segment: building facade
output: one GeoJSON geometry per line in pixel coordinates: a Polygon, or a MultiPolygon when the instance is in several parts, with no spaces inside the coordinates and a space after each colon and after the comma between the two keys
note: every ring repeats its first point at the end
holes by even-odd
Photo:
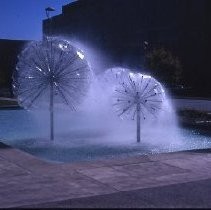
{"type": "Polygon", "coordinates": [[[111,62],[107,62],[107,66],[101,68],[107,68],[113,65],[118,65],[131,67],[139,70],[143,64],[145,51],[158,47],[164,47],[168,49],[179,58],[183,66],[185,81],[197,87],[200,86],[203,79],[203,88],[211,90],[211,86],[207,76],[210,75],[211,67],[209,59],[209,53],[211,49],[211,0],[116,0],[79,0],[63,6],[61,15],[55,16],[48,20],[43,20],[43,33],[57,36],[61,36],[76,40],[100,50],[111,62]],[[149,43],[145,47],[144,43],[149,43]]]}

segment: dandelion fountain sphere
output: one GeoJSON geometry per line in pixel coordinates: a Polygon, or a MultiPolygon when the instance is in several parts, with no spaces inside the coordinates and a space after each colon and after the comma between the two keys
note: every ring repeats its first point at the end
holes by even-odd
{"type": "Polygon", "coordinates": [[[139,73],[133,73],[131,72],[122,77],[115,89],[114,99],[114,103],[113,105],[116,109],[118,116],[125,116],[130,118],[134,120],[135,116],[137,120],[137,142],[140,142],[140,136],[141,116],[144,121],[147,116],[152,117],[156,117],[157,113],[162,109],[163,101],[165,97],[163,88],[159,82],[150,76],[139,73]]]}
{"type": "MultiPolygon", "coordinates": [[[[154,77],[140,73],[134,73],[130,69],[119,67],[115,67],[106,70],[99,78],[100,83],[107,99],[104,103],[111,107],[112,112],[115,112],[116,119],[114,119],[113,130],[116,130],[119,135],[119,138],[124,142],[131,142],[137,139],[137,142],[141,142],[147,146],[150,144],[157,147],[173,144],[180,144],[180,133],[176,113],[167,92],[162,85],[154,77]],[[132,120],[136,120],[137,124],[136,129],[132,120]]],[[[118,140],[118,137],[114,138],[118,140]]]]}
{"type": "Polygon", "coordinates": [[[13,91],[18,100],[20,105],[27,109],[38,107],[48,107],[50,111],[50,137],[52,141],[54,138],[54,105],[63,103],[70,107],[71,110],[75,110],[78,103],[82,100],[88,89],[91,72],[88,64],[84,57],[83,53],[78,49],[71,45],[68,41],[52,37],[45,37],[44,41],[38,41],[32,42],[23,50],[18,58],[19,59],[16,68],[16,70],[13,75],[13,91]]]}

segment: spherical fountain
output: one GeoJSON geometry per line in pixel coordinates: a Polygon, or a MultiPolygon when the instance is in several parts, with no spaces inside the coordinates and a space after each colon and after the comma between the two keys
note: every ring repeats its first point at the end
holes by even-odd
{"type": "MultiPolygon", "coordinates": [[[[152,143],[158,144],[166,142],[168,143],[179,142],[179,138],[180,134],[178,130],[178,126],[176,114],[170,101],[167,93],[162,85],[154,78],[148,75],[140,73],[136,73],[129,69],[119,67],[107,69],[103,74],[98,76],[99,80],[99,85],[104,93],[103,103],[113,108],[114,114],[118,116],[121,120],[115,119],[116,123],[114,126],[118,127],[117,125],[122,123],[124,126],[119,133],[124,133],[123,137],[126,136],[126,130],[130,133],[136,133],[136,139],[139,143],[141,139],[141,129],[142,131],[142,143],[146,142],[150,144],[152,143]],[[130,126],[135,123],[130,122],[131,119],[136,121],[136,131],[130,126]],[[170,138],[165,133],[167,128],[170,134],[175,137],[174,139],[170,138]],[[123,119],[125,123],[121,122],[123,119]]],[[[134,135],[132,139],[135,139],[134,135]]]]}
{"type": "Polygon", "coordinates": [[[140,137],[141,117],[144,121],[147,116],[152,117],[157,117],[157,113],[162,109],[163,101],[165,98],[164,91],[160,83],[150,76],[139,73],[135,73],[129,72],[123,77],[115,89],[114,100],[113,106],[116,108],[117,113],[119,117],[125,117],[123,116],[129,117],[134,120],[136,116],[137,122],[137,142],[140,142],[140,137]]]}
{"type": "Polygon", "coordinates": [[[32,42],[21,52],[16,68],[16,70],[13,75],[13,91],[21,106],[27,109],[36,108],[34,107],[44,108],[48,107],[50,111],[50,139],[54,140],[54,106],[63,103],[70,107],[71,110],[75,110],[77,105],[85,95],[88,89],[90,77],[90,68],[81,51],[73,46],[68,41],[52,37],[45,37],[44,41],[32,42]]]}

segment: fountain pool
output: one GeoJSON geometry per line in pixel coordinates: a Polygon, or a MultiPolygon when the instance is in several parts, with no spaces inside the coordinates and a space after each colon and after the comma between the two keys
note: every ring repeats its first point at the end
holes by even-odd
{"type": "Polygon", "coordinates": [[[66,40],[55,38],[47,37],[42,42],[32,42],[21,54],[15,71],[13,75],[13,91],[21,106],[30,110],[0,110],[0,139],[5,143],[47,160],[58,162],[69,162],[135,155],[142,155],[211,147],[211,139],[190,130],[179,128],[176,115],[165,90],[158,81],[150,76],[120,67],[108,69],[102,74],[94,75],[82,53],[66,40]],[[77,112],[71,112],[67,107],[74,111],[77,107],[77,112]],[[114,106],[118,114],[114,115],[114,106]],[[50,130],[50,139],[55,141],[49,141],[49,134],[50,130]],[[132,120],[126,120],[127,116],[132,120]]]}
{"type": "Polygon", "coordinates": [[[143,155],[186,150],[205,148],[211,147],[211,138],[193,130],[190,130],[182,128],[177,128],[176,133],[180,133],[179,137],[165,132],[153,131],[154,135],[150,132],[146,130],[142,132],[143,141],[140,145],[134,141],[135,137],[135,132],[132,130],[136,128],[131,123],[131,127],[126,121],[118,121],[119,127],[115,126],[115,130],[112,129],[113,124],[108,123],[108,120],[114,121],[118,119],[115,118],[111,120],[111,116],[108,118],[106,113],[100,120],[97,112],[94,117],[92,112],[91,122],[89,113],[77,112],[68,113],[68,116],[65,111],[56,112],[55,121],[57,124],[55,132],[56,138],[55,142],[50,142],[48,135],[43,127],[48,123],[48,113],[43,112],[38,114],[36,113],[42,111],[35,111],[31,112],[20,109],[15,110],[0,110],[0,119],[1,123],[0,130],[0,138],[2,142],[13,147],[18,148],[42,159],[55,162],[72,162],[99,159],[130,156],[137,155],[143,155]],[[83,115],[83,124],[80,119],[83,115]],[[125,125],[128,129],[122,129],[125,125]],[[104,124],[100,123],[103,118],[104,124]],[[162,142],[158,140],[162,138],[162,142]]]}

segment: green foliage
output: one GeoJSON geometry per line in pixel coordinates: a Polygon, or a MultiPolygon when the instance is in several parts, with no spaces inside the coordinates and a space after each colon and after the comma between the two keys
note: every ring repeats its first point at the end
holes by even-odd
{"type": "Polygon", "coordinates": [[[160,80],[162,82],[166,84],[177,85],[181,84],[182,72],[182,66],[178,58],[174,56],[173,56],[171,52],[163,48],[158,48],[160,49],[154,49],[147,54],[146,57],[146,67],[151,70],[153,71],[154,76],[160,80]]]}

